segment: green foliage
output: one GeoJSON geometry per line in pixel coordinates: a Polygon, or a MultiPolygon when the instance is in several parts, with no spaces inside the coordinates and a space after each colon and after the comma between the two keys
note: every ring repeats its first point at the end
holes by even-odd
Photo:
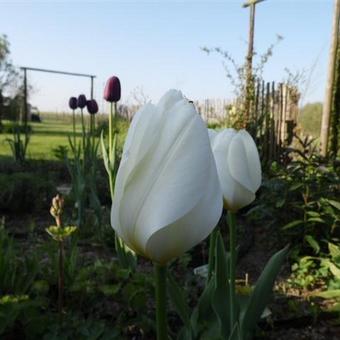
{"type": "Polygon", "coordinates": [[[46,230],[49,235],[56,241],[64,241],[74,233],[77,229],[78,228],[73,226],[61,227],[55,226],[51,226],[46,229],[46,230]]]}
{"type": "Polygon", "coordinates": [[[1,189],[0,194],[0,210],[3,211],[19,213],[32,212],[48,207],[51,196],[54,190],[54,186],[50,180],[42,177],[38,174],[29,172],[19,172],[10,174],[0,173],[0,185],[1,189]]]}
{"type": "Polygon", "coordinates": [[[63,145],[59,145],[52,149],[52,150],[54,157],[60,161],[65,161],[66,157],[67,159],[69,149],[68,148],[67,146],[63,145]]]}
{"type": "Polygon", "coordinates": [[[272,294],[274,282],[288,253],[288,246],[273,255],[266,265],[256,284],[246,295],[239,291],[236,297],[236,320],[235,324],[231,324],[230,296],[232,287],[229,282],[230,255],[226,253],[220,232],[218,232],[215,245],[215,269],[212,277],[208,280],[195,308],[190,316],[185,292],[183,291],[172,277],[168,275],[169,294],[176,311],[185,325],[179,334],[178,339],[251,339],[255,331],[256,326],[263,314],[272,294]]]}
{"type": "Polygon", "coordinates": [[[314,287],[323,280],[327,282],[335,276],[334,266],[328,263],[330,256],[329,244],[338,244],[340,234],[340,203],[338,199],[338,189],[340,182],[339,176],[333,165],[320,158],[313,150],[313,140],[307,139],[303,140],[299,139],[300,147],[291,150],[291,156],[295,157],[285,168],[276,164],[272,164],[271,176],[265,179],[259,197],[254,206],[247,214],[252,221],[263,224],[277,233],[277,239],[292,243],[291,257],[293,261],[291,284],[305,289],[314,287]]]}
{"type": "Polygon", "coordinates": [[[26,157],[27,148],[30,140],[30,134],[29,130],[24,127],[24,131],[22,134],[22,127],[19,126],[21,125],[17,125],[13,127],[13,132],[12,139],[8,138],[6,140],[8,143],[11,149],[12,155],[15,161],[17,161],[22,163],[25,161],[26,157]]]}
{"type": "Polygon", "coordinates": [[[317,139],[320,135],[321,124],[322,114],[322,103],[316,102],[318,103],[309,103],[307,104],[302,107],[298,116],[298,123],[301,127],[304,133],[312,136],[317,139]]]}
{"type": "Polygon", "coordinates": [[[29,125],[28,124],[26,128],[24,125],[21,125],[16,122],[9,122],[11,123],[4,124],[0,132],[3,133],[9,134],[18,133],[25,133],[26,129],[28,133],[32,133],[32,127],[29,125]]]}
{"type": "Polygon", "coordinates": [[[24,258],[21,257],[21,252],[12,239],[5,230],[4,221],[2,221],[0,225],[0,295],[13,294],[26,294],[31,287],[40,269],[34,253],[24,258]]]}

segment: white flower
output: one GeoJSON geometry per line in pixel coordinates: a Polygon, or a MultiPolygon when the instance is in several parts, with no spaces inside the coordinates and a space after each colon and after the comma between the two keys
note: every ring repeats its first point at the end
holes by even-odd
{"type": "Polygon", "coordinates": [[[159,263],[164,263],[171,259],[180,255],[206,238],[217,224],[220,217],[223,203],[221,191],[218,180],[216,167],[212,152],[206,127],[192,104],[182,97],[181,91],[170,90],[162,97],[157,106],[148,103],[136,114],[130,126],[123,150],[123,154],[117,175],[111,217],[111,223],[116,232],[126,243],[134,251],[159,263]]]}
{"type": "Polygon", "coordinates": [[[233,129],[227,129],[217,132],[209,129],[209,134],[212,148],[214,155],[221,187],[223,194],[224,204],[226,208],[232,211],[236,211],[252,202],[255,198],[255,194],[261,184],[261,166],[258,152],[254,141],[248,132],[244,130],[236,131],[233,129]]]}

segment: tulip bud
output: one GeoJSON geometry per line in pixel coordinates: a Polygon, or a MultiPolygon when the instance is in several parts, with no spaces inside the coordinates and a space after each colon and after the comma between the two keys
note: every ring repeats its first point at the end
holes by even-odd
{"type": "Polygon", "coordinates": [[[237,131],[233,129],[226,129],[218,133],[209,129],[209,134],[212,148],[216,164],[220,183],[223,194],[224,204],[225,208],[234,212],[251,203],[255,198],[255,194],[261,184],[261,165],[257,148],[254,141],[248,132],[244,130],[237,131]]]}
{"type": "Polygon", "coordinates": [[[115,76],[111,76],[113,77],[109,78],[106,84],[104,91],[104,99],[109,102],[117,102],[120,100],[121,96],[121,87],[119,78],[115,76]]]}
{"type": "Polygon", "coordinates": [[[92,99],[87,101],[87,109],[89,113],[94,115],[95,114],[98,112],[98,105],[96,101],[97,100],[92,99]]]}
{"type": "Polygon", "coordinates": [[[77,101],[78,107],[82,109],[86,106],[87,102],[86,97],[84,94],[82,94],[78,96],[78,100],[77,101]]]}
{"type": "Polygon", "coordinates": [[[78,102],[76,97],[70,97],[69,101],[69,105],[70,109],[74,110],[77,109],[78,105],[78,102]]]}
{"type": "Polygon", "coordinates": [[[215,164],[206,127],[202,119],[198,114],[193,105],[188,102],[179,91],[170,90],[162,98],[157,106],[150,103],[145,105],[140,111],[136,113],[129,128],[123,151],[122,159],[117,174],[111,216],[111,223],[116,232],[132,250],[158,263],[164,264],[171,259],[181,255],[207,237],[215,227],[221,215],[223,202],[215,164]]]}

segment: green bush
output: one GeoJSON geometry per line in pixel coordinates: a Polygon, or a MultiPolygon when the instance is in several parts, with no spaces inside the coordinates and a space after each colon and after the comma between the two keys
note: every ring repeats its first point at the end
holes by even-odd
{"type": "Polygon", "coordinates": [[[321,124],[322,114],[322,103],[309,103],[305,105],[304,105],[299,114],[298,119],[298,123],[301,127],[304,133],[312,136],[317,139],[320,135],[321,124]]]}
{"type": "Polygon", "coordinates": [[[19,173],[5,174],[0,174],[0,185],[1,189],[0,194],[0,212],[10,212],[18,214],[27,212],[31,212],[42,209],[48,209],[51,199],[55,190],[53,183],[48,179],[43,177],[38,174],[31,172],[17,172],[19,173]]]}

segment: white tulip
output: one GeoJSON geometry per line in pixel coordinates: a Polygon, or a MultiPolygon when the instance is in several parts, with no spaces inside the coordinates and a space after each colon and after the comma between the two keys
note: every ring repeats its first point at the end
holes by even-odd
{"type": "Polygon", "coordinates": [[[206,127],[192,104],[182,97],[181,91],[171,90],[164,95],[156,106],[150,103],[146,104],[134,117],[128,132],[123,151],[122,159],[117,174],[111,216],[111,224],[117,233],[131,249],[142,255],[162,264],[173,258],[182,254],[200,242],[209,235],[218,222],[221,214],[223,204],[222,195],[218,180],[216,167],[206,127]]]}
{"type": "Polygon", "coordinates": [[[221,187],[223,193],[224,207],[234,212],[251,203],[255,198],[255,194],[261,184],[261,165],[257,148],[254,141],[248,132],[244,130],[237,131],[233,129],[226,129],[217,133],[213,130],[209,130],[209,134],[212,148],[214,155],[221,187]]]}

